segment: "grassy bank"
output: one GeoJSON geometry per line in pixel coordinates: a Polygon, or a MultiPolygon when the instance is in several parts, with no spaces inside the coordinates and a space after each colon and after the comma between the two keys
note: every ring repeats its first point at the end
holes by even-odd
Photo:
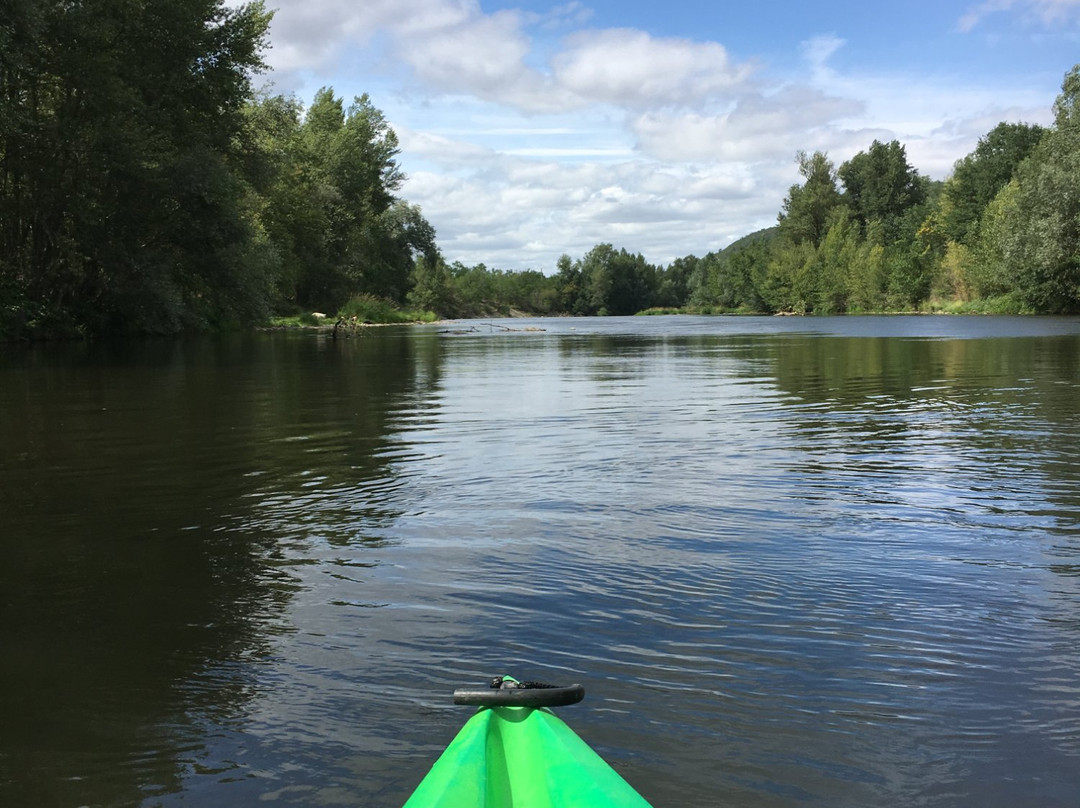
{"type": "Polygon", "coordinates": [[[351,298],[336,314],[328,315],[315,312],[304,312],[293,315],[274,317],[269,324],[274,327],[295,328],[331,326],[339,320],[365,325],[378,324],[407,324],[433,322],[440,319],[436,313],[429,311],[400,308],[393,303],[384,299],[368,295],[351,298]]]}
{"type": "MultiPolygon", "coordinates": [[[[838,316],[917,314],[983,315],[1035,315],[1036,313],[1031,307],[1026,305],[1015,295],[1003,296],[966,301],[933,299],[925,302],[916,309],[890,309],[849,311],[838,316]]],[[[682,308],[664,307],[654,307],[638,312],[636,316],[681,315],[769,315],[773,312],[755,311],[741,307],[737,308],[727,308],[716,306],[687,306],[682,308]]],[[[791,312],[780,312],[787,315],[791,312]]]]}

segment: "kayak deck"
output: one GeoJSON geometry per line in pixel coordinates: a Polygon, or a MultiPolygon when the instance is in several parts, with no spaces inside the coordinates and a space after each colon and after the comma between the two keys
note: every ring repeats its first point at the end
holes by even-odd
{"type": "Polygon", "coordinates": [[[479,710],[461,729],[405,804],[404,808],[650,808],[649,804],[615,771],[561,720],[545,708],[519,707],[486,707],[479,710]]]}

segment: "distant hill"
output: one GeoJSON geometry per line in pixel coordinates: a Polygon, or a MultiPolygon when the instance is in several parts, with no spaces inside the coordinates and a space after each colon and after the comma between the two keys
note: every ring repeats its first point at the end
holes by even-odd
{"type": "Polygon", "coordinates": [[[760,241],[769,242],[775,238],[778,232],[778,226],[775,225],[770,227],[759,230],[740,238],[719,252],[717,256],[727,256],[735,253],[760,241]]]}

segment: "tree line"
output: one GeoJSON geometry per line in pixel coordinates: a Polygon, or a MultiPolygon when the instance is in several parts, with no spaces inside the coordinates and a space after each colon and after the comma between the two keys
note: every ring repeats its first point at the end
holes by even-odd
{"type": "Polygon", "coordinates": [[[271,14],[258,2],[228,8],[222,0],[171,0],[167,3],[138,3],[122,0],[64,3],[8,0],[0,24],[0,337],[174,332],[264,323],[274,313],[316,309],[334,312],[352,295],[367,293],[405,304],[418,258],[437,260],[434,231],[418,210],[396,195],[402,181],[396,135],[366,95],[347,105],[327,87],[305,108],[296,98],[255,93],[252,81],[265,68],[262,60],[271,14]]]}
{"type": "Polygon", "coordinates": [[[179,332],[266,323],[273,314],[341,311],[351,301],[367,299],[448,316],[475,316],[510,313],[615,315],[660,310],[836,313],[976,305],[1035,312],[1080,311],[1080,64],[1067,74],[1049,128],[1004,122],[987,134],[944,183],[929,181],[909,164],[902,144],[877,142],[836,168],[824,152],[797,155],[802,179],[785,197],[775,226],[701,258],[689,254],[664,268],[611,244],[599,244],[579,259],[562,256],[553,275],[447,264],[421,211],[398,195],[403,181],[397,136],[366,94],[347,103],[325,87],[306,106],[297,98],[255,92],[271,15],[260,2],[227,7],[222,0],[171,0],[170,4],[103,0],[78,3],[9,0],[0,25],[0,337],[179,332]]]}
{"type": "Polygon", "coordinates": [[[652,311],[839,314],[890,311],[924,311],[1062,313],[1080,312],[1080,64],[1066,74],[1051,127],[1003,121],[981,138],[973,151],[958,161],[946,182],[931,181],[912,166],[900,141],[875,142],[837,167],[824,152],[797,154],[802,182],[792,186],[783,200],[775,226],[746,236],[722,251],[680,258],[664,268],[609,243],[597,245],[578,260],[563,254],[553,275],[501,270],[421,259],[416,276],[415,302],[449,315],[470,316],[523,312],[536,314],[621,315],[652,311]]]}
{"type": "MultiPolygon", "coordinates": [[[[1080,313],[1080,64],[1066,73],[1050,127],[1003,121],[979,140],[975,150],[958,161],[946,182],[935,182],[920,174],[909,162],[903,144],[876,141],[837,168],[824,152],[797,155],[802,182],[791,187],[782,204],[777,225],[741,239],[722,251],[677,259],[665,268],[651,265],[640,256],[601,243],[580,259],[560,258],[556,275],[533,283],[527,297],[510,297],[513,282],[499,279],[500,294],[488,292],[480,298],[538,313],[630,314],[647,310],[832,314],[889,311],[938,311],[1080,313]]],[[[488,271],[482,266],[447,276],[445,301],[475,301],[488,271]]]]}
{"type": "Polygon", "coordinates": [[[902,144],[877,142],[837,168],[822,151],[798,156],[803,183],[792,187],[784,200],[776,227],[759,240],[705,259],[689,302],[759,310],[831,314],[868,311],[971,310],[1059,313],[1080,311],[1080,165],[1080,119],[1075,112],[1075,100],[1080,94],[1080,65],[1067,74],[1052,127],[1002,122],[982,138],[973,152],[958,161],[945,182],[930,182],[909,164],[902,144]]]}

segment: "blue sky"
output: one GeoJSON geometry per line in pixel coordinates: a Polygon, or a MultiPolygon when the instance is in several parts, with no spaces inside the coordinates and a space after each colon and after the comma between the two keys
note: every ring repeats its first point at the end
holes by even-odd
{"type": "Polygon", "coordinates": [[[386,115],[401,140],[400,164],[409,176],[400,194],[425,212],[447,261],[552,272],[561,253],[575,258],[606,241],[662,265],[687,254],[702,255],[774,222],[788,187],[798,180],[795,152],[823,150],[838,165],[876,140],[900,140],[918,171],[939,180],[1000,120],[1048,123],[1062,77],[1080,58],[1080,0],[1003,0],[885,3],[779,0],[688,2],[677,0],[268,0],[276,12],[267,56],[273,88],[309,101],[320,86],[330,86],[347,100],[366,92],[386,115]]]}

